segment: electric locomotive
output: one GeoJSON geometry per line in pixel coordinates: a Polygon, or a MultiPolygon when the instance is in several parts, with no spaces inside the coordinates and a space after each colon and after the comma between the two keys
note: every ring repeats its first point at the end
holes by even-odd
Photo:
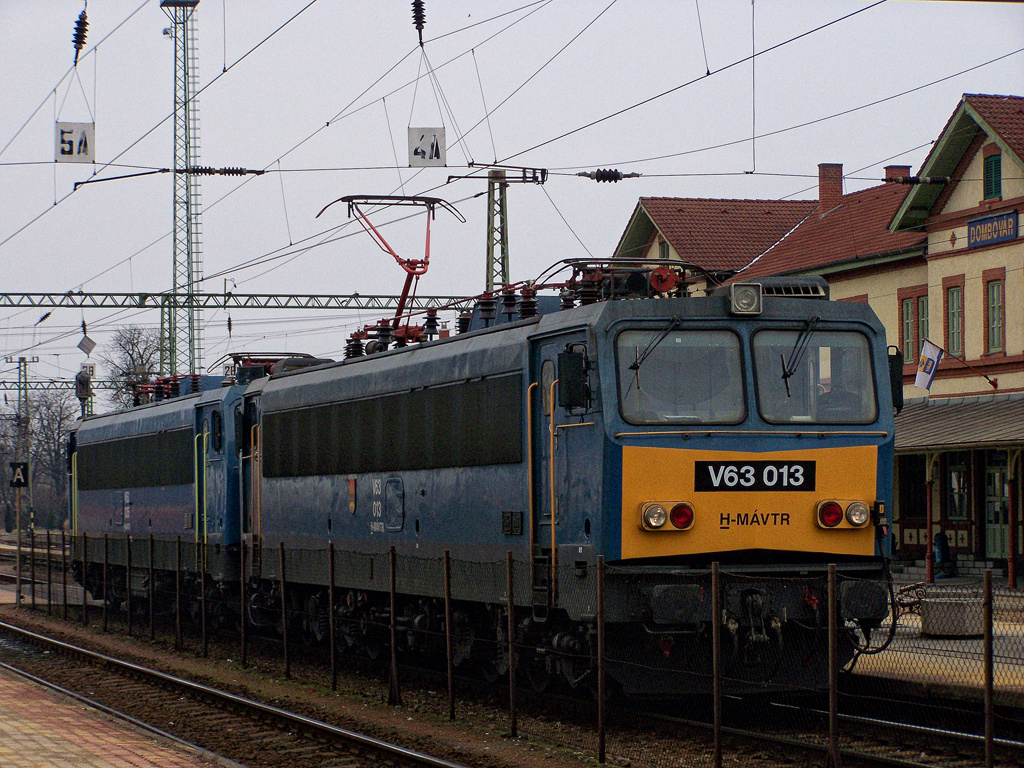
{"type": "MultiPolygon", "coordinates": [[[[727,690],[821,689],[827,682],[824,578],[829,562],[844,576],[839,610],[853,632],[842,633],[841,657],[848,661],[888,614],[888,513],[892,492],[894,402],[902,395],[901,367],[891,362],[882,325],[866,304],[830,301],[825,281],[765,279],[689,295],[677,272],[655,264],[575,264],[558,308],[527,291],[502,314],[486,296],[458,335],[393,348],[379,338],[371,355],[356,338],[345,359],[235,382],[216,390],[82,421],[72,438],[75,531],[204,541],[205,588],[236,596],[240,579],[247,583],[246,621],[280,630],[280,575],[287,552],[288,604],[310,643],[325,639],[329,605],[335,605],[340,647],[376,655],[387,642],[391,552],[397,569],[399,641],[404,651],[429,650],[444,633],[443,586],[437,565],[447,549],[460,576],[452,580],[457,661],[471,661],[492,675],[507,668],[505,555],[514,559],[515,644],[537,689],[560,677],[576,687],[594,676],[599,559],[604,561],[608,673],[625,693],[671,695],[710,688],[710,622],[723,621],[727,690]],[[140,476],[116,472],[114,457],[141,456],[146,440],[170,452],[182,467],[139,470],[140,476]],[[724,585],[723,616],[712,616],[708,572],[713,561],[732,576],[724,585]],[[131,529],[116,508],[131,496],[131,529]]],[[[96,566],[81,576],[95,595],[96,566]]]]}

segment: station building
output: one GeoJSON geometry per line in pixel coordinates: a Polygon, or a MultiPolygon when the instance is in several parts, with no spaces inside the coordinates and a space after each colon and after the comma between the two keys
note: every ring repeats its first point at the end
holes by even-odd
{"type": "Polygon", "coordinates": [[[891,344],[903,355],[905,408],[896,420],[897,489],[893,512],[894,559],[923,562],[931,542],[942,539],[947,562],[936,564],[936,573],[948,572],[954,559],[961,574],[1008,566],[1012,539],[1018,561],[1024,549],[1020,495],[1024,438],[1024,243],[1019,230],[1019,210],[1024,204],[1024,97],[968,94],[960,101],[915,177],[908,166],[887,166],[882,184],[845,195],[842,164],[820,163],[818,201],[731,201],[641,198],[614,255],[692,261],[714,273],[735,270],[733,280],[772,275],[821,275],[829,282],[832,299],[869,303],[884,324],[891,344]],[[930,392],[913,386],[922,340],[929,339],[945,351],[930,392]],[[736,234],[737,241],[702,243],[705,232],[736,234]],[[758,222],[752,229],[737,225],[745,216],[758,222]],[[741,265],[723,251],[731,246],[741,265]]]}

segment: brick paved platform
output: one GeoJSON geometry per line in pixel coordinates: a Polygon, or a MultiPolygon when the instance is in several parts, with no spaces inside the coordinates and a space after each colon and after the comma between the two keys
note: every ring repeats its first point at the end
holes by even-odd
{"type": "Polygon", "coordinates": [[[182,746],[151,735],[0,668],[0,766],[7,768],[208,768],[234,764],[226,761],[217,762],[182,746]]]}

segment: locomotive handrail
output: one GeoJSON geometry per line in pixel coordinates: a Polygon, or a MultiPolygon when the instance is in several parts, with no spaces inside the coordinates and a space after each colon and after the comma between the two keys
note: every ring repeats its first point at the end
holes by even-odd
{"type": "Polygon", "coordinates": [[[549,434],[550,438],[549,457],[549,466],[551,509],[551,574],[550,578],[551,606],[557,604],[558,591],[557,586],[557,559],[556,536],[556,507],[555,484],[555,472],[554,468],[556,436],[555,419],[556,410],[555,405],[555,388],[559,381],[556,377],[550,385],[550,419],[549,434]]]}
{"type": "Polygon", "coordinates": [[[208,545],[208,465],[207,456],[208,452],[209,432],[205,430],[202,434],[203,440],[203,453],[202,457],[203,463],[203,529],[204,561],[205,559],[206,546],[208,545]]]}
{"type": "Polygon", "coordinates": [[[535,520],[534,497],[534,476],[533,472],[534,458],[534,450],[532,432],[532,391],[540,386],[538,382],[532,382],[528,387],[526,400],[527,418],[527,467],[528,471],[529,547],[529,553],[532,562],[534,556],[535,538],[534,526],[535,520]]]}
{"type": "Polygon", "coordinates": [[[253,498],[255,517],[254,532],[262,548],[262,486],[259,480],[261,476],[261,464],[262,460],[261,441],[262,432],[260,424],[253,424],[251,437],[253,457],[251,471],[255,492],[253,498]]]}
{"type": "Polygon", "coordinates": [[[597,423],[592,421],[590,422],[583,422],[557,425],[555,429],[565,429],[577,427],[589,426],[593,426],[597,423]]]}
{"type": "Polygon", "coordinates": [[[195,532],[194,537],[195,543],[198,544],[199,538],[199,527],[198,523],[199,507],[199,451],[198,444],[203,435],[199,434],[193,439],[194,457],[193,463],[194,467],[194,513],[196,517],[193,527],[195,532]]]}

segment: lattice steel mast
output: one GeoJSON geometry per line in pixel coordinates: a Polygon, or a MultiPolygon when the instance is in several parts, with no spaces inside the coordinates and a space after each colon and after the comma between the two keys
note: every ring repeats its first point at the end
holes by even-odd
{"type": "Polygon", "coordinates": [[[486,258],[486,281],[485,290],[490,293],[499,290],[510,283],[509,274],[508,231],[507,216],[507,186],[505,170],[491,170],[488,174],[488,193],[487,198],[488,224],[486,258]]]}
{"type": "Polygon", "coordinates": [[[199,156],[198,77],[198,61],[195,42],[195,10],[200,0],[162,0],[161,6],[172,23],[171,32],[175,47],[174,107],[173,292],[177,296],[185,295],[185,300],[168,306],[161,314],[160,372],[172,374],[201,372],[202,364],[202,313],[196,298],[201,291],[202,267],[201,232],[201,206],[198,176],[189,171],[197,165],[199,156]]]}

